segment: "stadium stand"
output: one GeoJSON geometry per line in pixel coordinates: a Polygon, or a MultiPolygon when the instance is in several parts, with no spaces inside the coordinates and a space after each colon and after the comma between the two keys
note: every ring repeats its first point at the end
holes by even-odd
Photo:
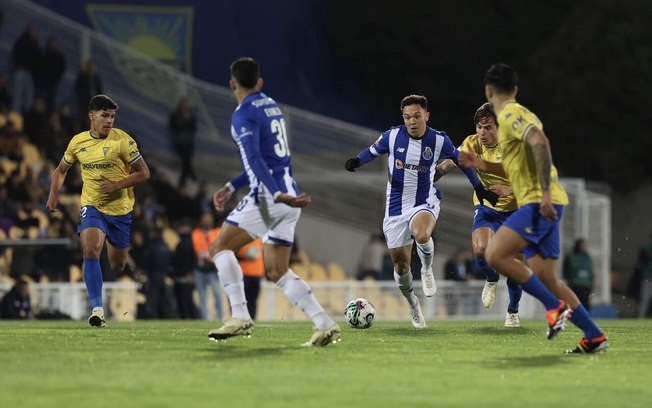
{"type": "MultiPolygon", "coordinates": [[[[117,100],[121,107],[117,126],[133,134],[152,168],[152,180],[136,190],[137,206],[134,212],[134,230],[144,231],[161,223],[164,227],[164,238],[171,250],[177,247],[179,237],[174,230],[177,220],[170,216],[171,206],[180,196],[178,189],[169,182],[177,164],[167,143],[161,142],[161,136],[167,133],[167,117],[181,94],[188,96],[198,111],[198,145],[194,163],[200,175],[217,186],[241,170],[229,134],[229,119],[235,104],[228,89],[199,81],[30,2],[7,0],[2,3],[5,16],[0,35],[0,70],[8,73],[11,46],[29,21],[39,26],[39,39],[56,36],[70,68],[64,74],[57,101],[73,103],[72,92],[75,74],[84,61],[90,57],[94,59],[105,82],[105,91],[117,100]]],[[[354,272],[356,261],[345,261],[333,244],[344,243],[355,249],[355,237],[377,230],[383,215],[386,177],[384,160],[378,160],[353,177],[342,169],[344,159],[372,143],[381,132],[284,105],[294,167],[299,185],[312,196],[313,202],[303,214],[319,227],[309,233],[320,237],[299,237],[306,245],[299,255],[302,262],[291,265],[295,272],[304,279],[308,279],[325,306],[335,314],[341,313],[341,307],[357,296],[368,297],[379,309],[379,319],[405,318],[394,282],[354,282],[348,279],[354,272]],[[339,232],[337,236],[324,232],[326,226],[335,226],[339,232]]],[[[589,191],[583,180],[563,179],[572,201],[564,217],[562,242],[569,243],[579,236],[587,236],[596,268],[596,304],[610,304],[610,202],[608,196],[589,191]]],[[[470,198],[472,191],[463,176],[449,175],[439,183],[444,199],[436,237],[436,265],[439,271],[445,258],[456,248],[469,245],[473,209],[470,198]]],[[[42,187],[49,184],[48,175],[39,173],[42,168],[50,172],[59,156],[39,152],[41,147],[27,141],[21,144],[21,157],[0,156],[2,185],[10,186],[10,177],[42,187]],[[37,180],[26,180],[28,165],[37,180]]],[[[68,269],[70,282],[80,282],[82,274],[79,265],[79,249],[74,232],[79,209],[79,184],[73,173],[67,180],[66,190],[60,197],[63,222],[60,233],[72,239],[70,249],[73,253],[68,269]]],[[[31,288],[41,299],[47,288],[49,306],[56,307],[75,318],[82,318],[85,299],[78,283],[51,283],[44,285],[36,283],[31,288]],[[55,292],[60,297],[71,295],[69,299],[52,300],[55,292]]],[[[42,215],[35,213],[39,223],[37,230],[11,225],[5,230],[0,256],[0,278],[8,283],[13,250],[7,239],[21,240],[27,232],[34,240],[41,235],[44,198],[37,200],[42,215]]],[[[302,319],[273,286],[265,281],[260,301],[262,319],[302,319]]],[[[108,282],[104,293],[120,298],[115,302],[135,317],[137,312],[125,302],[133,302],[136,297],[110,294],[112,290],[123,290],[125,284],[134,290],[140,282],[108,282]]],[[[446,315],[439,298],[424,302],[424,311],[429,318],[446,315]]],[[[14,128],[22,128],[22,116],[14,112],[1,118],[16,121],[14,128]]],[[[496,309],[481,312],[483,317],[502,316],[503,311],[496,309]]],[[[523,313],[535,312],[526,302],[523,313]]],[[[447,282],[440,285],[442,298],[446,291],[447,282]]],[[[132,254],[137,262],[139,248],[134,247],[132,254]]],[[[504,287],[500,288],[499,299],[505,299],[504,287]]],[[[470,284],[469,290],[481,290],[470,284]]]]}

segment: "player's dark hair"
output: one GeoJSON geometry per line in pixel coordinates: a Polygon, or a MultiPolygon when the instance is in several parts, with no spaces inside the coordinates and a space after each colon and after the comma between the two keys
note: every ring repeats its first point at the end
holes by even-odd
{"type": "Polygon", "coordinates": [[[108,109],[113,109],[118,110],[118,104],[108,96],[103,94],[99,94],[92,97],[89,103],[89,111],[96,111],[108,109]]]}
{"type": "Polygon", "coordinates": [[[260,65],[253,58],[247,57],[241,57],[233,62],[230,68],[231,76],[240,86],[247,88],[254,88],[258,81],[260,73],[260,65]]]}
{"type": "Polygon", "coordinates": [[[499,93],[510,93],[515,90],[515,89],[518,84],[518,77],[516,71],[508,65],[503,63],[495,63],[486,72],[484,78],[484,84],[493,86],[499,93]]]}
{"type": "Polygon", "coordinates": [[[427,104],[427,99],[425,96],[413,94],[405,97],[402,99],[400,107],[401,111],[402,112],[404,108],[405,107],[410,105],[417,104],[421,106],[425,111],[428,111],[427,104]]]}
{"type": "Polygon", "coordinates": [[[477,109],[474,115],[473,120],[476,125],[481,121],[486,118],[492,119],[497,126],[497,118],[495,113],[491,104],[487,102],[485,103],[477,109]]]}

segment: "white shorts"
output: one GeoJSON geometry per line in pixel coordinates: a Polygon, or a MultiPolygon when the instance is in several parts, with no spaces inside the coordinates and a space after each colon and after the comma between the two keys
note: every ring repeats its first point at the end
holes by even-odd
{"type": "Polygon", "coordinates": [[[430,212],[437,221],[440,210],[440,204],[438,200],[435,204],[426,204],[415,207],[397,216],[393,216],[385,217],[383,221],[383,231],[385,235],[388,249],[403,247],[408,245],[412,245],[414,239],[412,234],[411,227],[412,222],[417,213],[424,211],[430,212]]]}
{"type": "Polygon", "coordinates": [[[286,246],[293,246],[294,238],[295,228],[300,216],[301,209],[292,207],[282,203],[275,203],[273,199],[270,195],[259,192],[257,203],[255,195],[251,193],[244,197],[226,219],[227,222],[245,230],[254,237],[262,237],[263,243],[274,243],[286,246]]]}

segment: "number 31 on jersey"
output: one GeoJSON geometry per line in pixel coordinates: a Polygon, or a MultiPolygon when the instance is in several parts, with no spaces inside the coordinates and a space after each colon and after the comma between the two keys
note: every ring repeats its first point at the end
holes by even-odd
{"type": "Polygon", "coordinates": [[[276,119],[271,121],[270,125],[271,127],[271,132],[276,135],[277,141],[274,146],[274,150],[277,156],[282,158],[283,157],[290,156],[290,153],[287,141],[287,136],[285,124],[285,119],[276,120],[276,119]]]}

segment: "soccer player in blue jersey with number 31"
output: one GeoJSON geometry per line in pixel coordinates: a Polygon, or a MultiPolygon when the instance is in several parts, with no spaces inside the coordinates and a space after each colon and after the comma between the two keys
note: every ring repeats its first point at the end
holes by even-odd
{"type": "Polygon", "coordinates": [[[231,133],[239,151],[244,171],[216,192],[213,199],[216,211],[224,211],[224,205],[231,197],[233,192],[248,185],[251,190],[228,216],[217,239],[210,247],[210,253],[231,306],[232,316],[222,327],[209,331],[209,339],[224,340],[234,336],[251,334],[254,326],[248,311],[243,282],[243,274],[235,254],[241,247],[261,236],[264,244],[264,260],[268,278],[278,286],[293,305],[297,306],[312,320],[315,329],[311,339],[302,346],[317,347],[340,341],[341,329],[325,312],[306,283],[289,268],[290,255],[293,245],[294,233],[302,208],[310,203],[310,197],[300,192],[293,176],[284,117],[277,103],[261,91],[264,81],[259,77],[260,65],[252,58],[240,58],[231,64],[231,78],[229,85],[239,103],[232,116],[231,133]]]}

